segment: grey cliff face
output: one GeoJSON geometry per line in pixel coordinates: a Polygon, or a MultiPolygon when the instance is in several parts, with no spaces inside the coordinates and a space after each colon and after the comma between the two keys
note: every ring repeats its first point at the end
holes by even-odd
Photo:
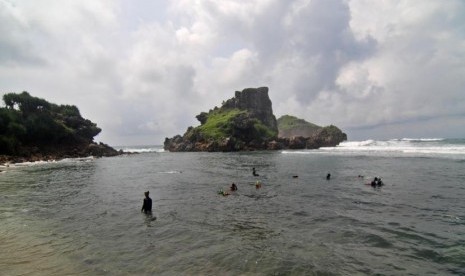
{"type": "Polygon", "coordinates": [[[272,103],[269,97],[268,92],[268,87],[262,87],[258,88],[247,88],[240,91],[235,91],[235,97],[226,101],[222,107],[227,108],[236,108],[249,111],[252,115],[262,121],[266,125],[272,129],[278,131],[276,118],[273,113],[272,108],[272,103]]]}

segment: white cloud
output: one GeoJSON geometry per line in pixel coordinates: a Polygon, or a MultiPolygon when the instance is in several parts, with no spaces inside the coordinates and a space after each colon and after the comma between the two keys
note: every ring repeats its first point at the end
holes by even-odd
{"type": "Polygon", "coordinates": [[[54,102],[77,105],[85,116],[104,129],[98,139],[111,144],[161,143],[164,137],[182,133],[189,125],[196,124],[195,115],[212,107],[233,96],[234,91],[248,87],[269,86],[275,115],[292,114],[319,124],[336,124],[348,132],[350,138],[367,138],[375,135],[386,138],[405,135],[432,135],[431,130],[439,131],[434,136],[465,136],[457,128],[465,129],[464,111],[465,97],[463,93],[465,69],[465,3],[459,0],[439,1],[298,0],[294,1],[262,0],[245,1],[178,0],[162,4],[141,2],[138,6],[128,1],[14,1],[0,0],[0,90],[6,92],[25,90],[54,102]]]}

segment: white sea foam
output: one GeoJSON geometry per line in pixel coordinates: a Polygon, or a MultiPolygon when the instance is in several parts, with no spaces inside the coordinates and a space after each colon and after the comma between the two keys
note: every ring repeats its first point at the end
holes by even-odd
{"type": "Polygon", "coordinates": [[[402,141],[421,142],[428,142],[441,141],[446,140],[443,138],[401,138],[403,139],[398,139],[402,141]]]}
{"type": "Polygon", "coordinates": [[[349,141],[343,142],[335,147],[323,147],[317,150],[298,150],[294,151],[290,150],[281,152],[287,154],[316,154],[321,153],[332,154],[356,155],[365,154],[397,156],[424,156],[461,157],[465,157],[465,144],[463,140],[456,142],[440,138],[422,138],[418,139],[414,138],[402,138],[404,139],[379,140],[349,141]]]}
{"type": "Polygon", "coordinates": [[[160,172],[157,173],[161,174],[179,174],[183,172],[181,171],[164,171],[160,172]]]}
{"type": "Polygon", "coordinates": [[[153,152],[159,153],[164,152],[164,150],[162,146],[128,146],[126,147],[115,147],[119,150],[120,149],[124,151],[124,152],[135,153],[155,153],[153,152]]]}

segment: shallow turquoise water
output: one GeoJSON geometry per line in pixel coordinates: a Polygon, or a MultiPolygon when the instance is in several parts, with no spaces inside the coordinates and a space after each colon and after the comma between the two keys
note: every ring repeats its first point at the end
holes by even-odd
{"type": "Polygon", "coordinates": [[[3,275],[225,275],[374,275],[442,275],[465,274],[465,175],[463,158],[358,154],[343,154],[321,151],[291,152],[216,153],[146,153],[112,158],[69,160],[53,163],[8,169],[0,175],[0,266],[3,275]],[[150,190],[156,218],[140,214],[143,196],[145,190],[150,190]],[[217,194],[218,190],[227,189],[233,181],[240,189],[226,198],[217,194]],[[366,184],[374,176],[381,176],[386,185],[376,189],[366,184]],[[252,177],[252,167],[256,167],[260,177],[252,177]],[[258,179],[264,184],[258,191],[254,185],[258,179]],[[328,181],[324,178],[329,171],[333,177],[328,181]]]}

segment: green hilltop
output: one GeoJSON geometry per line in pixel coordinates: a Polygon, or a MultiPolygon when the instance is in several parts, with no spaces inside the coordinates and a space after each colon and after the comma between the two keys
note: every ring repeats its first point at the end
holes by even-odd
{"type": "Polygon", "coordinates": [[[226,108],[224,109],[218,109],[210,111],[209,113],[205,115],[205,123],[195,128],[191,128],[188,132],[188,136],[194,135],[197,136],[201,136],[207,139],[219,140],[225,137],[233,137],[247,140],[251,140],[255,138],[265,139],[274,137],[277,135],[276,131],[270,128],[256,118],[251,117],[250,113],[246,110],[240,110],[236,108],[226,108]]]}
{"type": "Polygon", "coordinates": [[[279,137],[288,137],[288,138],[296,136],[310,137],[315,132],[322,128],[322,127],[290,115],[284,115],[277,120],[279,133],[279,137]]]}
{"type": "Polygon", "coordinates": [[[196,127],[190,126],[184,134],[165,139],[164,148],[169,151],[236,151],[259,150],[273,150],[290,148],[294,149],[301,148],[317,148],[323,146],[334,146],[347,138],[345,134],[335,126],[321,127],[289,115],[283,116],[277,121],[273,113],[271,100],[268,95],[268,87],[261,87],[257,88],[247,88],[241,91],[236,91],[235,96],[224,102],[220,108],[216,107],[208,112],[203,112],[196,116],[201,125],[196,127]]]}
{"type": "Polygon", "coordinates": [[[19,94],[13,93],[4,94],[3,99],[5,107],[0,108],[0,155],[7,156],[17,156],[39,160],[66,157],[72,157],[94,155],[117,155],[116,151],[103,144],[98,145],[93,142],[93,138],[102,131],[96,124],[82,117],[77,107],[72,105],[59,105],[51,103],[43,99],[31,96],[28,92],[23,92],[19,94]]]}

